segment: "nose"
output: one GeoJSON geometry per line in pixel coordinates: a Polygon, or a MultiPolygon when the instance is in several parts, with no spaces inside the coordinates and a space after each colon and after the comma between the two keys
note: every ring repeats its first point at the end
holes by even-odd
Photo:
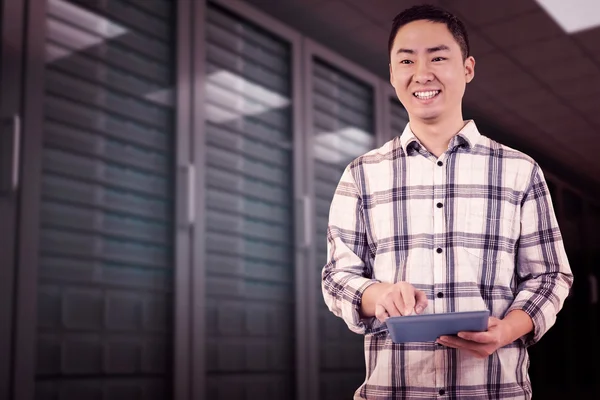
{"type": "Polygon", "coordinates": [[[421,63],[417,63],[415,73],[413,79],[415,83],[424,84],[433,81],[434,77],[429,67],[428,63],[419,62],[421,63]]]}

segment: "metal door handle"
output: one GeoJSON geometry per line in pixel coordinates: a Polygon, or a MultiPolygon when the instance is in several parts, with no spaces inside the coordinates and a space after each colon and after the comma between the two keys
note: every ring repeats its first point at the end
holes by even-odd
{"type": "Polygon", "coordinates": [[[20,147],[21,125],[20,116],[16,113],[13,118],[13,143],[12,150],[13,148],[12,183],[12,190],[15,191],[18,189],[20,174],[19,176],[20,158],[20,147]]]}
{"type": "Polygon", "coordinates": [[[304,232],[303,231],[304,241],[303,246],[306,250],[311,246],[312,242],[312,217],[310,200],[310,196],[303,196],[303,214],[304,224],[303,222],[304,232]]]}
{"type": "Polygon", "coordinates": [[[195,183],[196,181],[195,166],[191,164],[188,167],[187,173],[188,183],[187,181],[188,189],[188,209],[187,211],[188,221],[187,221],[190,226],[194,224],[196,219],[195,215],[196,205],[196,192],[195,183]]]}
{"type": "Polygon", "coordinates": [[[20,176],[19,172],[20,164],[20,157],[21,123],[19,114],[15,114],[12,118],[5,122],[1,138],[0,148],[1,152],[0,157],[1,165],[0,188],[0,192],[8,194],[16,192],[19,186],[20,176]]]}
{"type": "Polygon", "coordinates": [[[195,168],[194,164],[188,164],[190,165],[179,166],[177,170],[179,175],[178,179],[177,202],[178,200],[177,215],[177,224],[179,228],[188,229],[195,223],[196,219],[195,211],[196,205],[195,180],[196,179],[195,168]]]}
{"type": "Polygon", "coordinates": [[[592,274],[591,273],[588,277],[590,288],[590,304],[594,305],[598,303],[598,288],[596,276],[592,274]]]}

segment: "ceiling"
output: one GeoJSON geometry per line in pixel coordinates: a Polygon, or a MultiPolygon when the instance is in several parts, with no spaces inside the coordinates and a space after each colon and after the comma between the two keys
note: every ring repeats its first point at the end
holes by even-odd
{"type": "Polygon", "coordinates": [[[393,17],[404,8],[421,3],[440,5],[457,15],[467,26],[473,55],[476,60],[476,78],[467,88],[464,105],[471,115],[481,116],[500,128],[512,138],[509,143],[519,143],[519,147],[534,157],[538,154],[546,156],[573,173],[568,174],[575,181],[592,183],[600,187],[600,62],[600,27],[569,35],[533,0],[432,0],[428,1],[408,0],[245,0],[249,3],[383,78],[388,79],[387,41],[393,17]]]}

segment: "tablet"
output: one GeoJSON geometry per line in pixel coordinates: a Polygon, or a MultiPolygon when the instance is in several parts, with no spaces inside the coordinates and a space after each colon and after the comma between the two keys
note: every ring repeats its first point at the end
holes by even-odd
{"type": "Polygon", "coordinates": [[[464,331],[472,331],[474,332],[487,331],[489,315],[488,309],[481,311],[455,312],[446,313],[426,314],[391,317],[385,321],[393,343],[422,342],[433,342],[442,335],[455,335],[459,332],[464,331]]]}

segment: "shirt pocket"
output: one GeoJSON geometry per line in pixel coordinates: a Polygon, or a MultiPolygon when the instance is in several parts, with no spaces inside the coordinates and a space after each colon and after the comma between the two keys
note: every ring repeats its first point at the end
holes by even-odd
{"type": "Polygon", "coordinates": [[[519,220],[514,220],[518,209],[510,203],[498,205],[504,208],[501,213],[488,212],[487,204],[479,199],[471,199],[461,217],[457,222],[457,235],[458,239],[455,262],[459,269],[459,280],[475,284],[481,292],[481,297],[484,302],[492,304],[490,311],[493,316],[501,317],[514,298],[516,290],[515,270],[516,266],[515,253],[515,245],[519,235],[519,220]]]}
{"type": "Polygon", "coordinates": [[[515,244],[519,234],[518,221],[515,221],[516,207],[508,202],[502,201],[488,209],[487,202],[477,197],[468,201],[457,221],[456,231],[458,240],[458,245],[475,258],[489,262],[494,262],[514,256],[515,244]],[[496,212],[499,206],[501,212],[496,212]]]}

